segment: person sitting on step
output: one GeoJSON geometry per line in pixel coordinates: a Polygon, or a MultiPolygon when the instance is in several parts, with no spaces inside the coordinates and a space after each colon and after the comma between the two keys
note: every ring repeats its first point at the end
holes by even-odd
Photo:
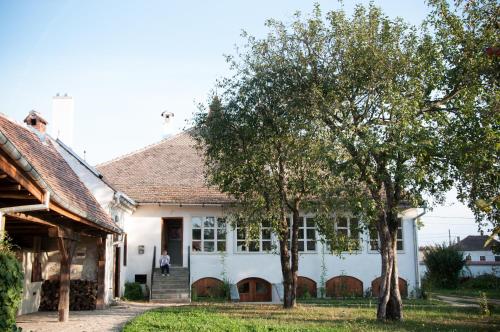
{"type": "Polygon", "coordinates": [[[165,276],[165,272],[169,277],[169,269],[170,261],[170,257],[167,252],[165,249],[160,257],[160,265],[162,276],[165,276]]]}

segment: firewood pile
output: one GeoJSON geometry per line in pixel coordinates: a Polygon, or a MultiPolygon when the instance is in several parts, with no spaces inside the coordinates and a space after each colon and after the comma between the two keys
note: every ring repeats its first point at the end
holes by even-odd
{"type": "MultiPolygon", "coordinates": [[[[87,310],[95,310],[96,306],[97,292],[97,282],[84,280],[70,280],[70,310],[74,311],[87,310]]],[[[45,280],[42,285],[41,300],[39,310],[42,311],[58,311],[59,295],[59,280],[45,280]]]]}

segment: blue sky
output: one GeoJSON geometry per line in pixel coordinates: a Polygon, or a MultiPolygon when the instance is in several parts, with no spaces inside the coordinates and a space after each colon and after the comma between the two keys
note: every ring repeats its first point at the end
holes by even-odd
{"type": "MultiPolygon", "coordinates": [[[[21,122],[30,109],[37,109],[51,122],[51,97],[58,93],[67,93],[75,99],[75,150],[82,155],[85,149],[88,161],[93,164],[102,162],[159,140],[162,136],[160,112],[167,110],[175,113],[174,126],[180,131],[196,110],[196,104],[205,101],[217,79],[229,73],[223,54],[234,54],[234,46],[243,42],[239,35],[243,29],[258,37],[266,32],[265,19],[272,18],[289,21],[297,10],[307,13],[313,8],[313,1],[285,0],[219,1],[90,1],[22,1],[0,0],[0,112],[21,122]]],[[[373,1],[382,7],[390,17],[400,16],[412,24],[419,24],[428,12],[423,0],[393,1],[373,1]]],[[[456,219],[461,226],[454,225],[454,232],[461,236],[476,230],[470,219],[456,219]]],[[[448,237],[447,226],[440,226],[439,230],[423,231],[422,235],[433,241],[448,237]]],[[[338,1],[319,1],[323,11],[340,7],[338,1]]],[[[472,217],[456,207],[451,210],[466,218],[472,217]]],[[[437,218],[436,223],[452,226],[448,219],[437,218]]],[[[345,0],[345,8],[351,12],[354,1],[345,0]]]]}

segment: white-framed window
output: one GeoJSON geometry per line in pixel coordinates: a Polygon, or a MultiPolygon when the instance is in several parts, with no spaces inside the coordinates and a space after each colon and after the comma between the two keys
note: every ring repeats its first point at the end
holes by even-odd
{"type": "MultiPolygon", "coordinates": [[[[378,251],[380,247],[380,244],[377,230],[374,228],[369,230],[370,238],[369,244],[370,246],[370,250],[374,251],[378,251]]],[[[403,226],[402,219],[398,218],[397,239],[397,250],[399,251],[403,251],[404,249],[403,236],[403,226]]]]}
{"type": "MultiPolygon", "coordinates": [[[[299,216],[298,239],[298,252],[316,252],[317,248],[317,230],[315,222],[314,217],[309,217],[299,216]]],[[[287,218],[287,222],[289,226],[290,233],[289,234],[289,250],[291,250],[291,246],[292,232],[290,225],[290,218],[287,218]]]]}
{"type": "Polygon", "coordinates": [[[267,222],[263,222],[259,228],[257,234],[252,237],[253,233],[251,235],[248,229],[249,228],[236,226],[236,246],[237,252],[243,253],[246,252],[268,252],[272,250],[272,236],[271,238],[272,230],[271,225],[267,222]]]}
{"type": "Polygon", "coordinates": [[[226,252],[226,242],[227,226],[224,218],[218,218],[211,216],[207,216],[203,217],[191,217],[192,229],[192,252],[226,252]]]}
{"type": "MultiPolygon", "coordinates": [[[[334,225],[335,235],[339,236],[339,240],[345,242],[345,247],[344,251],[356,250],[360,250],[360,229],[359,220],[357,217],[349,216],[343,216],[341,215],[336,217],[333,224],[334,225]]],[[[327,241],[327,245],[329,246],[329,241],[327,241]]]]}

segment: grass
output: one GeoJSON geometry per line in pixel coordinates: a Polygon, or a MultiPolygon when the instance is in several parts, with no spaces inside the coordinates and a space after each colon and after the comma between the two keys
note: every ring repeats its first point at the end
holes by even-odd
{"type": "Polygon", "coordinates": [[[490,316],[480,316],[478,309],[470,308],[454,307],[431,303],[431,305],[416,304],[404,306],[404,322],[378,322],[375,318],[375,307],[361,306],[357,307],[349,306],[340,307],[333,305],[300,304],[295,310],[283,310],[280,305],[232,304],[214,303],[162,308],[149,311],[139,316],[124,327],[124,332],[153,331],[232,331],[240,332],[249,331],[255,332],[268,331],[282,332],[309,331],[322,332],[333,331],[500,331],[500,313],[496,311],[490,316]]]}
{"type": "Polygon", "coordinates": [[[430,292],[435,294],[449,296],[458,296],[479,297],[479,293],[485,292],[489,299],[500,299],[500,289],[488,289],[480,290],[474,289],[458,288],[456,289],[432,289],[430,292]]]}

